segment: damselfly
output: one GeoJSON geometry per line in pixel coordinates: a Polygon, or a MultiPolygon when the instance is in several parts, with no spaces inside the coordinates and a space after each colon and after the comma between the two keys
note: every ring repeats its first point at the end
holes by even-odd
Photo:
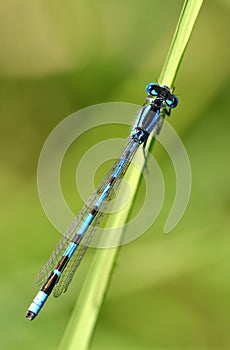
{"type": "Polygon", "coordinates": [[[37,283],[43,285],[33,300],[27,311],[26,316],[29,320],[33,320],[38,314],[52,291],[56,297],[67,290],[75,272],[85,253],[101,221],[103,216],[130,164],[138,148],[142,144],[144,149],[150,133],[159,134],[162,126],[164,113],[169,116],[172,108],[176,107],[178,103],[178,99],[167,86],[161,86],[155,83],[151,83],[146,86],[147,97],[146,102],[140,109],[135,123],[129,136],[127,145],[115,164],[89,199],[61,240],[59,242],[47,262],[43,267],[38,276],[37,283]]]}

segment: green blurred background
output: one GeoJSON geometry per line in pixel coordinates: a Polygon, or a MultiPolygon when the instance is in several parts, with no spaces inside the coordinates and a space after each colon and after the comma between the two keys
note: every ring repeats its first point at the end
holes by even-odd
{"type": "MultiPolygon", "coordinates": [[[[40,205],[36,184],[36,169],[40,151],[46,138],[55,126],[68,115],[81,108],[97,103],[118,101],[142,104],[145,85],[159,76],[175,29],[183,1],[157,0],[128,1],[114,0],[82,1],[22,0],[18,1],[1,1],[0,24],[0,54],[1,164],[1,222],[1,349],[57,349],[77,298],[87,265],[88,255],[67,295],[58,299],[51,298],[39,317],[32,323],[25,319],[24,314],[37,290],[34,282],[37,273],[49,255],[60,236],[47,219],[40,205]]],[[[191,162],[193,181],[191,196],[186,212],[178,226],[167,236],[161,232],[171,206],[175,190],[175,177],[170,159],[156,148],[156,156],[166,181],[166,195],[163,209],[157,221],[141,238],[122,248],[115,272],[92,339],[90,349],[230,349],[230,288],[229,267],[230,221],[229,108],[229,37],[230,6],[228,0],[207,0],[203,6],[182,64],[176,84],[176,90],[180,99],[180,105],[169,120],[183,140],[191,162]]],[[[65,165],[63,180],[64,191],[71,197],[72,209],[77,211],[82,204],[75,192],[75,167],[89,145],[98,142],[97,133],[88,134],[74,146],[65,165]]],[[[130,129],[122,127],[107,130],[110,137],[126,137],[130,129]]]]}

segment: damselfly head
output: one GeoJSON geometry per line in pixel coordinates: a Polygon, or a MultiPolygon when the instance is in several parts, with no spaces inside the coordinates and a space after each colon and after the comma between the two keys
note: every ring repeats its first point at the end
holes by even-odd
{"type": "Polygon", "coordinates": [[[178,98],[174,95],[172,93],[169,87],[165,86],[166,85],[161,86],[156,83],[149,83],[146,87],[146,92],[151,96],[157,97],[161,99],[163,101],[165,101],[166,105],[171,108],[175,108],[177,106],[178,102],[178,98]]]}

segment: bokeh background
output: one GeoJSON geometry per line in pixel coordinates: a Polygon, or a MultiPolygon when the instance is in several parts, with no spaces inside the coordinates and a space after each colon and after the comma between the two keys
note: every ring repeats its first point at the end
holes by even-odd
{"type": "MultiPolygon", "coordinates": [[[[55,126],[68,115],[81,108],[97,103],[118,101],[142,104],[145,85],[159,76],[175,29],[183,1],[157,0],[116,1],[50,0],[23,0],[19,1],[1,1],[0,22],[0,59],[1,171],[0,175],[1,187],[1,310],[0,315],[1,349],[57,349],[80,290],[90,253],[66,295],[56,300],[52,296],[40,316],[31,323],[23,316],[38,288],[34,284],[37,273],[49,255],[60,236],[47,219],[40,205],[36,184],[36,167],[44,141],[55,126]]],[[[172,165],[166,154],[156,147],[156,156],[166,181],[166,194],[163,209],[157,221],[141,238],[122,248],[106,299],[100,314],[90,346],[90,350],[105,349],[230,349],[230,285],[229,270],[230,220],[229,103],[229,32],[230,8],[228,0],[207,0],[203,6],[185,56],[175,86],[181,102],[169,120],[183,140],[191,162],[193,181],[191,196],[186,212],[178,226],[168,235],[163,235],[163,227],[175,195],[175,177],[172,165]]],[[[76,191],[75,178],[75,167],[85,151],[102,137],[126,137],[130,129],[126,127],[99,129],[77,141],[67,156],[62,177],[64,191],[74,211],[80,209],[82,202],[76,191]]]]}

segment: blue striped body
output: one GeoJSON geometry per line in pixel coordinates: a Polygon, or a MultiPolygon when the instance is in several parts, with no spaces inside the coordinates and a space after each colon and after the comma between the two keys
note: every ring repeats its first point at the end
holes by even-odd
{"type": "Polygon", "coordinates": [[[33,301],[28,309],[29,314],[30,312],[31,317],[35,317],[37,315],[47,299],[52,290],[58,281],[64,268],[73,255],[77,248],[83,236],[84,236],[93,220],[100,208],[103,203],[113,187],[113,184],[116,180],[124,167],[124,166],[127,161],[126,159],[121,159],[119,163],[115,169],[111,177],[112,181],[106,184],[100,196],[93,207],[94,211],[87,214],[83,221],[81,225],[78,229],[75,235],[75,239],[78,243],[71,241],[67,247],[62,257],[61,264],[57,265],[49,277],[49,281],[52,278],[51,284],[52,288],[47,288],[47,283],[42,287],[35,297],[33,301]]]}

